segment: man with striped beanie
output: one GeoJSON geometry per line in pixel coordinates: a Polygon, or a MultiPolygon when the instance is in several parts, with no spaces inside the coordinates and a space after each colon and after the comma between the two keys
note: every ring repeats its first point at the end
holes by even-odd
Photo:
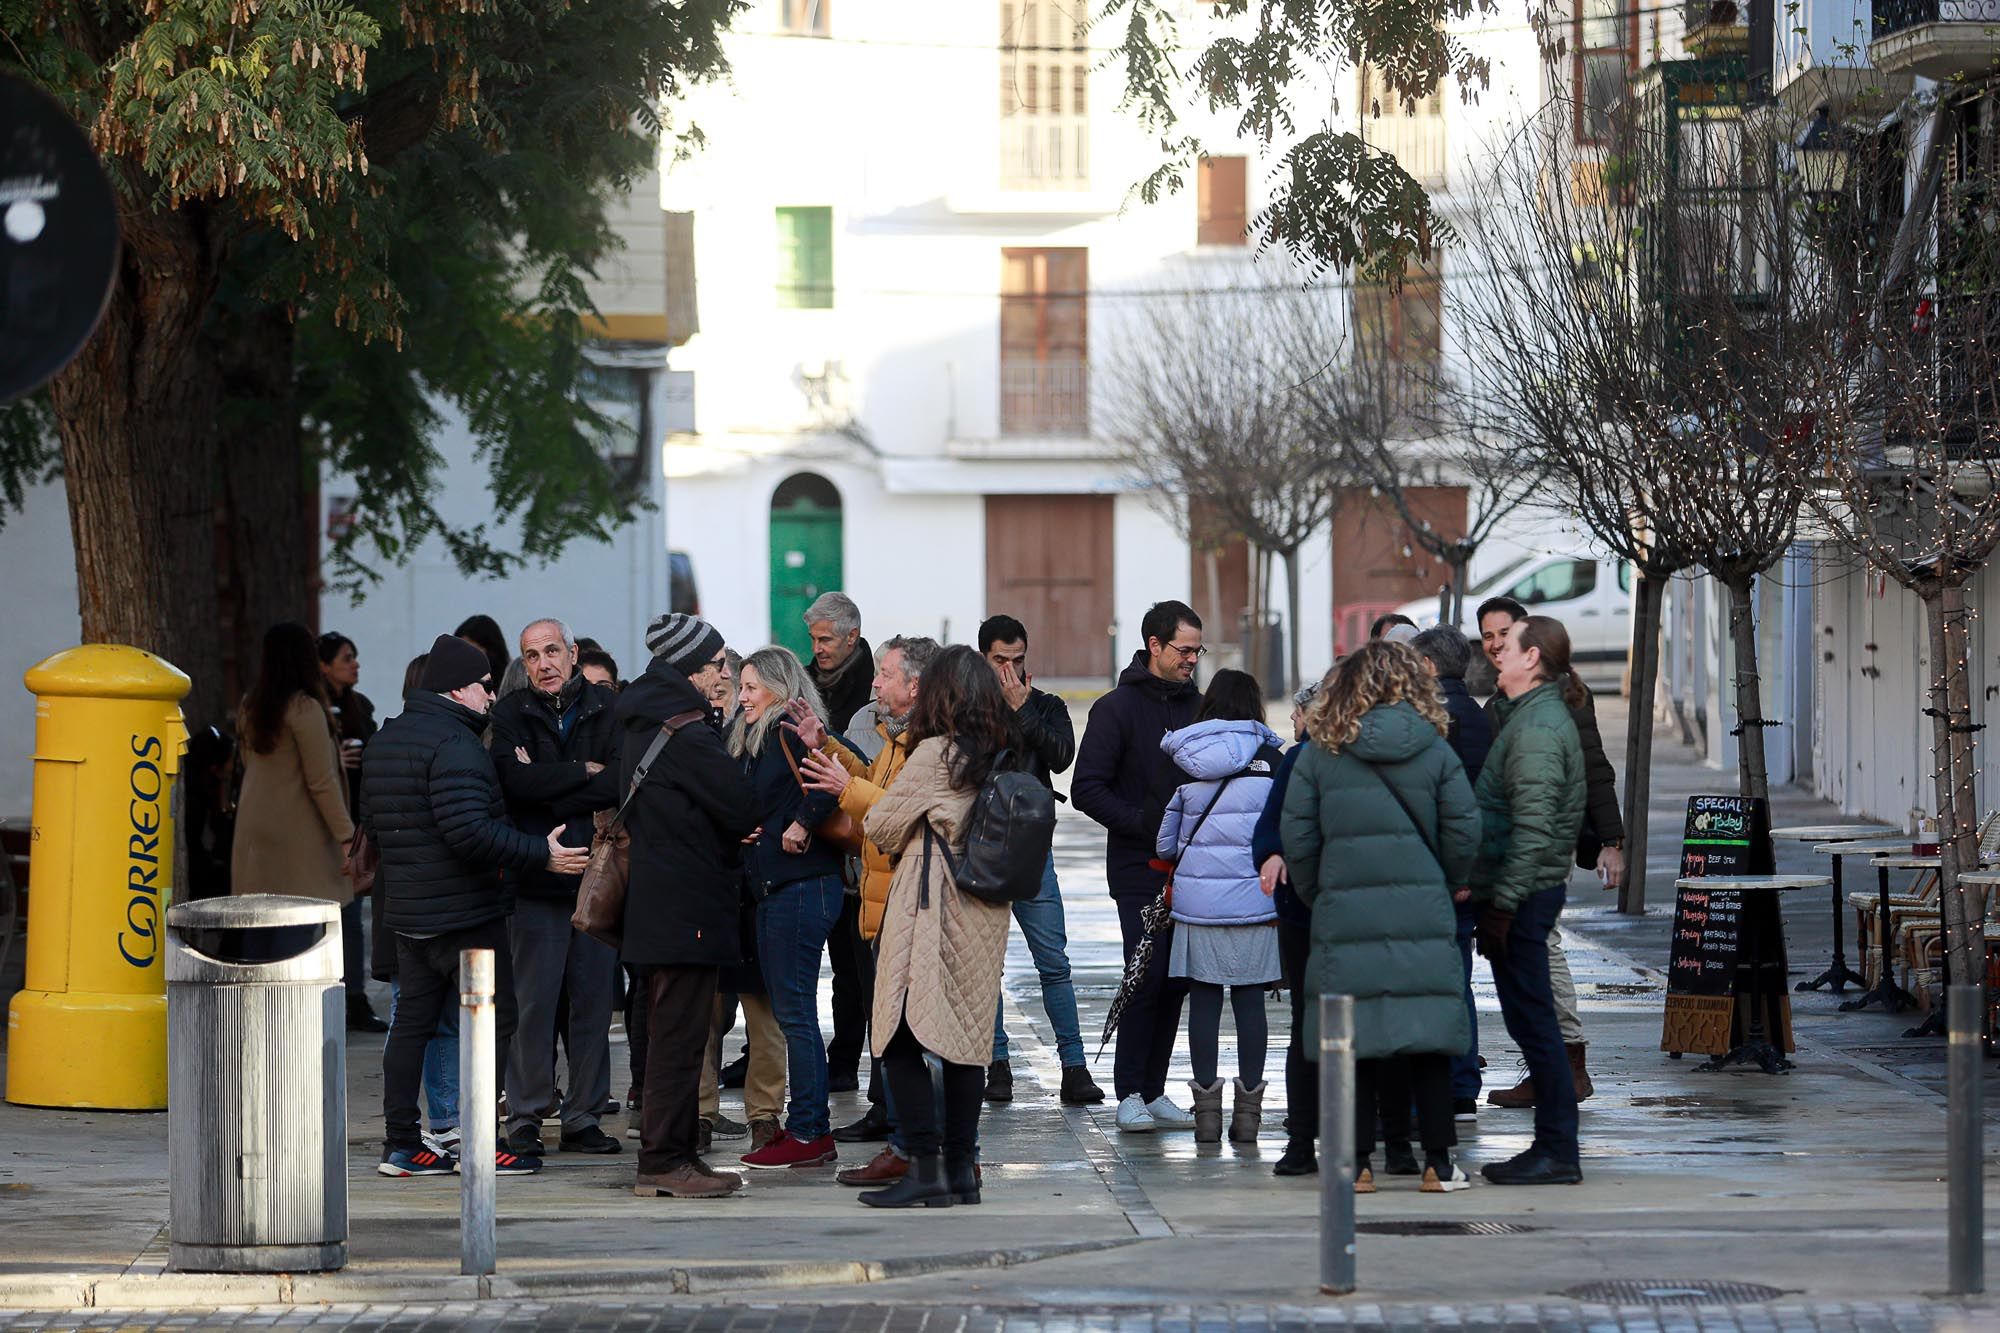
{"type": "Polygon", "coordinates": [[[645,987],[646,1039],[640,1140],[635,1191],[640,1196],[715,1197],[741,1188],[740,1176],[710,1169],[700,1156],[699,1092],[720,968],[741,963],[738,864],[740,842],[757,826],[752,790],[739,765],[728,754],[714,722],[709,696],[728,671],[723,637],[711,625],[695,617],[672,613],[652,621],[644,636],[653,656],[645,671],[620,694],[614,715],[620,742],[620,791],[630,793],[624,816],[631,852],[620,961],[642,973],[645,987]]]}

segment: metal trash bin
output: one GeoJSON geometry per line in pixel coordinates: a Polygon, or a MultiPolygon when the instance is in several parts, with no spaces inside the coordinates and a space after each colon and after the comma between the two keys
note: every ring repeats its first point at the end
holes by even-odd
{"type": "Polygon", "coordinates": [[[297,896],[245,895],[174,904],[167,913],[169,1264],[175,1270],[215,1272],[288,1272],[338,1269],[347,1261],[345,1003],[339,905],[297,896]]]}

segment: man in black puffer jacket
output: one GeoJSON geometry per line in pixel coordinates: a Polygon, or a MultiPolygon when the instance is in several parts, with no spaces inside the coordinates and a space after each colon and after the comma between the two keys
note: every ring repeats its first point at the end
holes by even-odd
{"type": "MultiPolygon", "coordinates": [[[[1201,696],[1191,679],[1203,650],[1201,621],[1191,607],[1169,600],[1152,606],[1141,623],[1146,645],[1121,674],[1117,687],[1093,703],[1076,760],[1071,792],[1076,808],[1107,828],[1107,881],[1119,913],[1127,963],[1144,934],[1140,916],[1160,892],[1165,877],[1148,866],[1155,855],[1160,823],[1176,789],[1187,778],[1160,749],[1164,734],[1194,722],[1201,696]]],[[[1116,1037],[1114,1075],[1119,1106],[1115,1123],[1125,1132],[1148,1132],[1160,1127],[1192,1128],[1193,1116],[1165,1097],[1165,1082],[1177,1036],[1185,984],[1167,977],[1171,927],[1156,942],[1145,984],[1127,1003],[1116,1037]]]]}
{"type": "MultiPolygon", "coordinates": [[[[620,971],[615,950],[571,926],[580,879],[537,867],[504,874],[516,902],[509,929],[519,1025],[507,1064],[507,1148],[523,1156],[541,1156],[540,1124],[545,1115],[559,1112],[561,1150],[615,1155],[621,1144],[600,1128],[598,1111],[610,1097],[609,1028],[620,971]],[[566,1049],[569,1094],[556,1105],[554,1042],[558,1004],[567,993],[566,1049]]],[[[559,619],[532,621],[519,635],[519,649],[530,682],[493,705],[491,748],[511,820],[523,831],[540,836],[565,825],[564,843],[588,851],[596,813],[618,802],[617,745],[612,714],[616,693],[581,676],[574,633],[559,619]]]]}
{"type": "Polygon", "coordinates": [[[620,733],[620,792],[631,791],[625,826],[630,836],[630,864],[621,959],[639,972],[646,989],[647,1014],[641,1135],[635,1195],[714,1198],[741,1188],[740,1175],[710,1170],[698,1154],[700,1068],[707,1048],[719,968],[740,962],[740,850],[743,839],[758,826],[751,786],[740,764],[729,756],[714,722],[707,691],[728,673],[723,640],[711,625],[676,612],[654,620],[645,635],[654,655],[643,674],[622,692],[614,713],[620,733]],[[672,733],[635,788],[638,766],[664,728],[672,733]]]}
{"type": "MultiPolygon", "coordinates": [[[[450,1174],[457,1162],[422,1145],[417,1101],[424,1051],[458,982],[458,953],[468,948],[491,948],[495,954],[496,1054],[503,1068],[516,1020],[505,917],[512,906],[499,872],[544,867],[556,874],[579,875],[588,861],[588,851],[563,846],[559,827],[543,840],[508,825],[501,789],[491,759],[479,740],[495,695],[489,663],[481,650],[448,634],[435,640],[417,688],[405,694],[404,711],[375,735],[364,753],[360,816],[381,856],[375,891],[386,895],[384,922],[395,933],[400,994],[383,1055],[385,1142],[380,1174],[395,1176],[450,1174]]],[[[524,1159],[502,1150],[498,1159],[501,1174],[523,1174],[540,1168],[539,1158],[524,1159]]]]}

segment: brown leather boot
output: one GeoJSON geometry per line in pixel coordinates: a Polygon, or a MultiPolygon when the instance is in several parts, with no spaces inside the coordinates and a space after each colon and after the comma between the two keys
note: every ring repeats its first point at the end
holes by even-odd
{"type": "Polygon", "coordinates": [[[717,1198],[724,1197],[741,1189],[741,1177],[733,1173],[705,1171],[699,1163],[684,1163],[664,1173],[639,1173],[633,1191],[638,1197],[717,1198]]]}
{"type": "Polygon", "coordinates": [[[1565,1044],[1573,1077],[1576,1100],[1580,1103],[1593,1095],[1594,1088],[1585,1064],[1587,1043],[1565,1044]]]}
{"type": "Polygon", "coordinates": [[[867,1187],[884,1186],[902,1178],[908,1171],[908,1160],[896,1154],[894,1150],[885,1146],[866,1165],[840,1170],[836,1176],[837,1182],[844,1186],[867,1187]]]}
{"type": "Polygon", "coordinates": [[[1487,1099],[1489,1104],[1505,1109],[1531,1109],[1535,1103],[1532,1077],[1524,1071],[1520,1080],[1513,1088],[1490,1092],[1487,1099]]]}

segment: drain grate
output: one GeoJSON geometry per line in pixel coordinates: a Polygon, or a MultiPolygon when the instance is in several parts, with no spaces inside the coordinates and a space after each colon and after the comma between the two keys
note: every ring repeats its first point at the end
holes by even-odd
{"type": "Polygon", "coordinates": [[[1475,1236],[1523,1234],[1545,1229],[1537,1226],[1500,1222],[1420,1220],[1357,1222],[1355,1231],[1360,1234],[1408,1236],[1475,1236]]]}
{"type": "Polygon", "coordinates": [[[1683,1281],[1663,1279],[1624,1279],[1583,1284],[1565,1289],[1559,1294],[1578,1301],[1619,1305],[1633,1304],[1686,1305],[1760,1303],[1777,1299],[1785,1293],[1779,1288],[1753,1283],[1704,1280],[1683,1281]]]}

